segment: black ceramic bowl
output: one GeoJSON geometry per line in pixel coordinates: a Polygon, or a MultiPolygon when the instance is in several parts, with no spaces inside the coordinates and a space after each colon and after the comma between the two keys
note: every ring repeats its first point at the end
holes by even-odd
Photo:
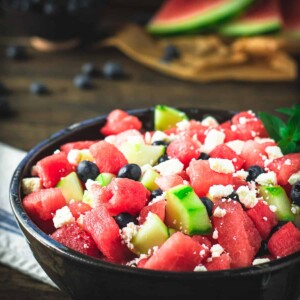
{"type": "MultiPolygon", "coordinates": [[[[55,134],[32,149],[17,167],[12,179],[10,191],[10,199],[12,208],[20,227],[26,238],[35,257],[47,274],[58,286],[62,290],[68,294],[74,299],[121,299],[125,298],[134,299],[203,299],[217,300],[226,299],[294,300],[299,299],[300,291],[300,252],[284,258],[264,264],[243,268],[224,271],[202,272],[171,272],[140,269],[124,266],[94,259],[80,254],[56,242],[39,229],[30,219],[24,210],[22,204],[22,197],[21,182],[22,178],[29,176],[31,168],[38,160],[45,156],[53,153],[61,144],[82,139],[99,139],[99,128],[104,125],[106,119],[105,115],[70,126],[55,134]]],[[[205,115],[209,114],[215,116],[218,121],[224,121],[230,118],[234,113],[228,111],[196,109],[182,109],[192,118],[200,119],[205,115]]],[[[143,121],[145,129],[153,129],[153,108],[128,111],[129,113],[137,116],[143,121]]]]}

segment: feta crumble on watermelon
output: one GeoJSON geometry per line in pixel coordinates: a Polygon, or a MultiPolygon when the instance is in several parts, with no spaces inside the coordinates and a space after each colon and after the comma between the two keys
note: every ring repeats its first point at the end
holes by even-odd
{"type": "MultiPolygon", "coordinates": [[[[300,213],[299,203],[291,199],[292,186],[300,181],[300,152],[284,155],[275,141],[269,138],[262,122],[252,111],[240,112],[221,124],[212,116],[207,116],[201,120],[190,119],[184,112],[171,108],[173,125],[168,124],[168,118],[159,120],[159,126],[168,129],[146,131],[138,117],[118,109],[109,114],[106,122],[99,130],[99,137],[94,140],[81,140],[60,145],[59,150],[37,161],[32,170],[32,177],[24,178],[22,182],[24,208],[32,221],[55,240],[76,251],[95,258],[132,267],[169,271],[212,271],[255,266],[300,251],[300,229],[292,222],[300,213]],[[262,243],[268,246],[266,252],[262,253],[262,243]],[[278,226],[279,222],[284,222],[283,226],[278,226]]],[[[162,109],[166,117],[169,107],[160,105],[154,109],[162,109]]]]}

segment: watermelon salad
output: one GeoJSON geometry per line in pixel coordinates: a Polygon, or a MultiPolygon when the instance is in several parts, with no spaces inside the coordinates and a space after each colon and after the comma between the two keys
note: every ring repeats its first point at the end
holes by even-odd
{"type": "Polygon", "coordinates": [[[157,105],[154,109],[154,127],[152,131],[145,130],[142,123],[137,117],[119,109],[114,110],[107,116],[106,123],[99,130],[99,140],[81,140],[64,144],[52,154],[41,159],[32,167],[31,176],[22,180],[24,209],[35,224],[44,232],[63,245],[90,257],[137,268],[170,271],[211,271],[232,269],[262,264],[300,252],[300,153],[283,154],[275,141],[270,138],[261,120],[251,111],[245,111],[235,114],[230,120],[220,123],[210,114],[201,120],[191,119],[184,111],[166,105],[157,105]]]}

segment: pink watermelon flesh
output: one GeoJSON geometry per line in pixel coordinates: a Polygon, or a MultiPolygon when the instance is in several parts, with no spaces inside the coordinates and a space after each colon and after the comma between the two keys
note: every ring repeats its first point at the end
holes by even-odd
{"type": "Polygon", "coordinates": [[[117,224],[106,208],[102,205],[97,207],[90,211],[85,214],[83,224],[83,229],[91,235],[95,242],[98,248],[107,259],[109,261],[122,263],[126,261],[131,255],[130,251],[122,241],[119,231],[119,228],[117,224]]]}
{"type": "Polygon", "coordinates": [[[204,143],[206,135],[206,133],[209,128],[209,127],[202,125],[201,122],[194,120],[189,120],[187,126],[180,127],[176,127],[176,129],[174,133],[178,135],[179,134],[185,136],[189,136],[189,137],[194,139],[196,137],[199,142],[204,143]]]}
{"type": "Polygon", "coordinates": [[[92,145],[89,149],[91,154],[95,160],[95,162],[97,165],[99,169],[100,173],[106,172],[107,173],[111,173],[116,175],[120,169],[122,167],[128,163],[127,159],[125,157],[121,151],[119,151],[117,147],[103,140],[92,145]]]}
{"type": "Polygon", "coordinates": [[[63,195],[60,188],[49,188],[47,189],[42,189],[34,192],[26,196],[23,200],[23,205],[25,210],[28,214],[35,222],[40,220],[45,221],[53,219],[53,214],[59,209],[66,205],[66,200],[63,195]]]}
{"type": "Polygon", "coordinates": [[[176,232],[150,257],[144,265],[144,268],[149,269],[157,270],[174,271],[193,271],[196,266],[200,264],[203,259],[199,252],[204,249],[198,242],[194,241],[191,237],[184,234],[180,232],[176,232]]]}
{"type": "Polygon", "coordinates": [[[227,254],[223,254],[217,257],[213,257],[211,261],[206,261],[204,264],[204,265],[208,271],[225,270],[230,269],[231,265],[231,261],[232,261],[229,255],[227,254]]]}
{"type": "Polygon", "coordinates": [[[69,203],[68,206],[74,218],[76,219],[81,216],[80,215],[84,214],[92,209],[90,205],[81,201],[76,201],[69,203]]]}
{"type": "Polygon", "coordinates": [[[165,218],[165,213],[166,201],[164,200],[160,200],[150,205],[147,205],[142,208],[139,215],[139,224],[143,224],[146,220],[146,219],[148,215],[150,211],[151,212],[155,214],[164,222],[165,218]]]}
{"type": "Polygon", "coordinates": [[[300,153],[291,153],[293,154],[288,154],[274,160],[270,163],[267,166],[268,169],[275,172],[277,176],[277,180],[278,184],[284,186],[288,184],[288,181],[291,175],[300,171],[300,153]]]}
{"type": "Polygon", "coordinates": [[[90,235],[86,232],[75,222],[64,226],[56,230],[51,236],[54,239],[64,245],[70,248],[83,254],[97,258],[101,258],[101,254],[98,249],[94,241],[90,235]]]}
{"type": "Polygon", "coordinates": [[[247,214],[253,222],[256,228],[259,232],[262,238],[262,239],[266,239],[269,235],[271,231],[271,230],[278,222],[275,215],[271,210],[269,206],[262,201],[258,201],[258,202],[254,207],[249,209],[247,212],[247,214]]]}
{"type": "MultiPolygon", "coordinates": [[[[148,192],[142,183],[126,178],[114,178],[109,185],[103,188],[100,187],[94,194],[94,198],[96,199],[96,205],[105,206],[108,211],[111,215],[116,215],[123,212],[126,212],[132,215],[137,215],[145,205],[147,201],[148,192]]],[[[98,188],[95,184],[92,188],[98,188]]]]}
{"type": "Polygon", "coordinates": [[[173,187],[174,187],[180,184],[183,184],[184,181],[182,177],[176,174],[172,175],[170,175],[160,176],[155,179],[155,182],[162,191],[166,191],[173,187]]]}
{"type": "Polygon", "coordinates": [[[67,154],[72,150],[76,149],[78,150],[89,149],[89,147],[93,144],[97,142],[98,141],[91,140],[87,140],[83,141],[71,142],[61,145],[59,149],[67,154]]]}
{"type": "Polygon", "coordinates": [[[66,153],[62,152],[60,152],[46,157],[38,161],[36,165],[36,169],[38,176],[42,179],[43,185],[46,188],[55,187],[56,185],[62,177],[64,177],[73,171],[73,167],[72,166],[68,161],[66,153]]]}
{"type": "Polygon", "coordinates": [[[292,254],[298,251],[300,251],[300,232],[298,228],[291,222],[288,222],[272,235],[268,242],[268,248],[270,253],[276,258],[280,257],[284,257],[290,254],[292,254]]]}
{"type": "Polygon", "coordinates": [[[218,232],[218,242],[230,256],[232,260],[231,265],[233,268],[250,266],[251,265],[256,253],[260,247],[261,242],[261,238],[259,233],[251,220],[243,210],[243,209],[239,203],[235,201],[225,201],[219,200],[214,202],[214,212],[217,207],[225,210],[226,214],[222,217],[217,216],[213,216],[213,223],[215,228],[218,232]]]}

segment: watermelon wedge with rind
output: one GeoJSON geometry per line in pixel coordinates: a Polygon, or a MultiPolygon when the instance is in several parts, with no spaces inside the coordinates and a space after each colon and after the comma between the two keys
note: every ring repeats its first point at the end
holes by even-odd
{"type": "Polygon", "coordinates": [[[275,32],[279,31],[282,27],[282,18],[280,13],[279,2],[276,0],[266,0],[261,2],[260,2],[244,14],[244,15],[233,21],[220,27],[219,33],[226,36],[250,36],[269,33],[275,32]]]}
{"type": "Polygon", "coordinates": [[[150,21],[147,26],[147,29],[150,33],[160,35],[165,35],[181,33],[204,29],[215,25],[223,20],[226,20],[244,11],[249,5],[253,3],[253,0],[218,0],[214,1],[208,0],[167,0],[150,21]]]}

